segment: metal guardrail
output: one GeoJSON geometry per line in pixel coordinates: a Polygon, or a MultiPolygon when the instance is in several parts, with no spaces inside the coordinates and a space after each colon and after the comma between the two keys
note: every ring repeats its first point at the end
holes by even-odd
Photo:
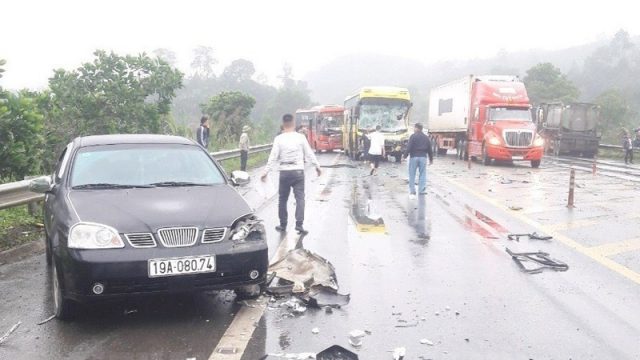
{"type": "MultiPolygon", "coordinates": [[[[11,182],[13,183],[0,184],[0,209],[4,209],[27,204],[43,200],[45,196],[42,194],[34,193],[29,190],[29,184],[31,180],[21,180],[23,181],[11,182]]],[[[210,153],[212,157],[219,161],[227,160],[240,157],[240,149],[235,149],[210,153]]],[[[264,144],[251,147],[249,153],[252,154],[271,150],[272,144],[264,144]]]]}

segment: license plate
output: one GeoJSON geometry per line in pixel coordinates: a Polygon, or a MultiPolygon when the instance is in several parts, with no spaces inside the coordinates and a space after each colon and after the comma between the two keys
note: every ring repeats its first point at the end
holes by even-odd
{"type": "Polygon", "coordinates": [[[524,158],[524,156],[512,156],[512,160],[523,160],[524,158]]]}
{"type": "Polygon", "coordinates": [[[191,274],[214,272],[216,268],[215,263],[215,256],[211,255],[206,255],[204,256],[194,256],[175,258],[153,259],[148,260],[148,274],[150,278],[191,274]]]}

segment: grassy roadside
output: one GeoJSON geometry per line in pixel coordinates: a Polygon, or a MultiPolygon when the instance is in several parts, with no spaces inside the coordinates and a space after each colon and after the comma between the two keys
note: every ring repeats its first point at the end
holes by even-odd
{"type": "Polygon", "coordinates": [[[40,213],[33,216],[29,214],[26,205],[7,209],[0,210],[0,251],[6,250],[23,244],[32,241],[42,238],[43,234],[43,229],[40,225],[42,221],[40,213]]]}

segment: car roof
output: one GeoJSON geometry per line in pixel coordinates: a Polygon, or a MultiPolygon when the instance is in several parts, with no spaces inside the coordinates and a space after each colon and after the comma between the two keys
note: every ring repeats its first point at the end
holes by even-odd
{"type": "Polygon", "coordinates": [[[193,141],[183,137],[167,135],[147,134],[113,134],[111,135],[95,135],[91,136],[77,137],[74,141],[77,147],[82,147],[100,145],[129,144],[172,144],[195,145],[193,141]]]}

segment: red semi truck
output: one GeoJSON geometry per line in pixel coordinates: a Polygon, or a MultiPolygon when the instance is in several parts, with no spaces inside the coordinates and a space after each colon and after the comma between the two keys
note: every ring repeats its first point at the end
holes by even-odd
{"type": "Polygon", "coordinates": [[[430,95],[428,129],[436,151],[443,156],[450,149],[456,149],[459,157],[479,159],[486,165],[490,165],[492,160],[505,161],[529,161],[534,168],[539,167],[543,156],[544,142],[543,138],[537,134],[535,125],[532,120],[531,107],[524,84],[515,76],[476,76],[472,75],[432,89],[430,95]]]}

